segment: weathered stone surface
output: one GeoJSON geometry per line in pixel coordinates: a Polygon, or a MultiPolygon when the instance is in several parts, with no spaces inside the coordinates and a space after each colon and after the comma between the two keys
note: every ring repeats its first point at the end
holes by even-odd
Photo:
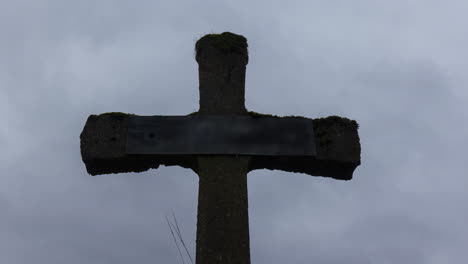
{"type": "MultiPolygon", "coordinates": [[[[313,123],[317,153],[317,157],[303,157],[299,156],[295,157],[279,156],[270,157],[260,156],[254,156],[250,165],[250,170],[261,169],[280,170],[292,172],[303,173],[315,176],[320,176],[329,177],[341,180],[350,180],[356,167],[360,165],[360,143],[358,133],[358,125],[355,121],[344,118],[333,116],[324,118],[310,119],[313,123]]],[[[260,119],[262,114],[258,114],[260,119]]]]}
{"type": "MultiPolygon", "coordinates": [[[[194,170],[199,176],[199,197],[197,227],[197,242],[196,263],[250,264],[249,241],[247,176],[248,172],[257,169],[274,169],[346,180],[351,179],[354,170],[360,163],[360,147],[357,122],[335,116],[310,120],[313,124],[313,134],[316,150],[316,156],[270,156],[248,155],[147,155],[128,154],[126,147],[128,131],[129,115],[121,113],[108,113],[100,115],[93,115],[89,117],[81,135],[81,153],[88,172],[93,175],[124,172],[140,172],[163,165],[169,166],[176,165],[194,170]]],[[[247,40],[242,36],[227,32],[220,34],[210,34],[203,37],[196,43],[196,59],[199,65],[199,75],[200,107],[199,111],[190,115],[249,115],[254,118],[287,118],[248,112],[244,105],[245,87],[245,72],[248,61],[247,40]]],[[[151,138],[155,134],[147,134],[151,138]]]]}
{"type": "MultiPolygon", "coordinates": [[[[326,118],[310,119],[313,122],[317,152],[317,157],[285,156],[274,157],[268,156],[253,156],[249,166],[249,171],[257,169],[268,169],[304,173],[316,176],[322,176],[345,180],[351,179],[353,171],[360,163],[360,146],[357,123],[349,119],[331,116],[326,118]]],[[[126,155],[125,150],[127,132],[126,127],[128,123],[128,115],[121,113],[109,113],[89,116],[81,136],[81,153],[88,172],[92,175],[126,172],[140,172],[163,165],[169,166],[176,165],[197,170],[195,155],[126,155]]],[[[256,118],[263,118],[263,114],[255,114],[256,118]]],[[[276,117],[280,119],[289,117],[276,117]]],[[[272,115],[264,115],[270,117],[272,115]]]]}
{"type": "Polygon", "coordinates": [[[250,263],[249,240],[248,201],[247,181],[248,165],[251,157],[219,156],[200,156],[197,158],[199,181],[199,189],[196,244],[197,248],[196,263],[209,263],[246,264],[250,263]]]}
{"type": "Polygon", "coordinates": [[[171,166],[176,165],[187,168],[191,168],[192,157],[175,155],[171,156],[145,155],[126,155],[125,150],[127,136],[128,114],[120,113],[107,113],[99,115],[90,115],[80,136],[80,144],[82,159],[89,174],[94,175],[131,172],[140,172],[148,170],[152,168],[157,168],[161,165],[171,166]]]}
{"type": "Polygon", "coordinates": [[[199,67],[199,94],[200,114],[206,114],[223,115],[244,114],[246,111],[244,102],[245,98],[245,78],[246,66],[248,62],[247,41],[243,36],[238,35],[227,32],[220,34],[210,34],[203,37],[196,42],[196,57],[199,67]]]}
{"type": "MultiPolygon", "coordinates": [[[[250,264],[248,208],[247,176],[250,156],[237,157],[233,156],[197,156],[194,169],[199,176],[199,197],[197,223],[197,240],[196,263],[250,264]]],[[[199,82],[200,102],[199,115],[242,115],[247,113],[244,102],[245,96],[245,72],[248,61],[247,42],[245,37],[227,32],[220,34],[212,34],[202,37],[196,44],[196,59],[199,65],[199,82]]]]}

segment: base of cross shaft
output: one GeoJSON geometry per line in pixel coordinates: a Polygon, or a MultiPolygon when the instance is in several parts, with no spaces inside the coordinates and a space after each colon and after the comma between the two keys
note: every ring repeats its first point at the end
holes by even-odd
{"type": "Polygon", "coordinates": [[[247,176],[250,158],[243,156],[197,156],[199,183],[197,228],[196,251],[196,264],[250,264],[248,207],[247,176]]]}

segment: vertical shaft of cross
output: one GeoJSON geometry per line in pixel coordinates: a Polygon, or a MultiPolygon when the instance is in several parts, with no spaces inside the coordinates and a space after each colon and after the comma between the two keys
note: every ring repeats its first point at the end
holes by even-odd
{"type": "MultiPolygon", "coordinates": [[[[231,264],[250,264],[248,207],[247,176],[250,157],[222,156],[197,156],[199,183],[196,250],[196,264],[212,264],[216,263],[231,264]]],[[[245,72],[248,61],[247,40],[242,36],[226,32],[218,35],[206,35],[196,42],[196,59],[199,65],[200,108],[198,114],[207,115],[239,115],[246,114],[245,102],[245,72]]]]}
{"type": "Polygon", "coordinates": [[[197,241],[196,264],[204,263],[243,264],[250,264],[249,230],[248,207],[247,178],[249,157],[242,157],[214,156],[212,157],[198,157],[199,190],[197,226],[197,241]]]}

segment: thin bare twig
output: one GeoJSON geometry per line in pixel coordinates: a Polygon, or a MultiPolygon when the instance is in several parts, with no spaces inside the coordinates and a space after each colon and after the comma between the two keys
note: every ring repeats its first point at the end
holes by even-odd
{"type": "Polygon", "coordinates": [[[172,227],[171,226],[167,217],[166,215],[166,220],[169,226],[170,230],[171,233],[173,238],[176,245],[181,259],[183,264],[185,264],[184,258],[183,257],[181,253],[181,251],[178,244],[174,234],[173,231],[172,227]]]}
{"type": "Polygon", "coordinates": [[[178,224],[177,220],[175,216],[174,212],[172,212],[173,216],[176,226],[177,233],[182,244],[187,254],[188,255],[191,262],[193,264],[193,261],[191,256],[189,252],[188,251],[183,239],[182,238],[180,230],[178,224]]]}

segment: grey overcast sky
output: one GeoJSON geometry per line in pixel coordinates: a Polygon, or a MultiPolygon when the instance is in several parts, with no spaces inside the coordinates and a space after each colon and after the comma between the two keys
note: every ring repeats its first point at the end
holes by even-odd
{"type": "Polygon", "coordinates": [[[0,264],[55,264],[182,263],[165,219],[174,212],[190,252],[194,257],[198,179],[192,171],[176,167],[163,167],[143,173],[119,174],[92,177],[87,174],[79,152],[79,135],[89,114],[117,111],[148,115],[183,115],[198,110],[198,66],[194,58],[194,43],[204,34],[228,31],[244,35],[248,40],[250,60],[247,66],[246,105],[252,111],[282,115],[301,115],[309,117],[344,116],[359,121],[363,160],[350,182],[283,172],[262,170],[249,173],[249,208],[252,263],[346,263],[365,264],[410,263],[415,264],[464,263],[468,257],[468,204],[468,155],[467,92],[468,1],[403,0],[209,1],[126,1],[0,0],[0,110],[3,114],[0,127],[0,264]]]}

